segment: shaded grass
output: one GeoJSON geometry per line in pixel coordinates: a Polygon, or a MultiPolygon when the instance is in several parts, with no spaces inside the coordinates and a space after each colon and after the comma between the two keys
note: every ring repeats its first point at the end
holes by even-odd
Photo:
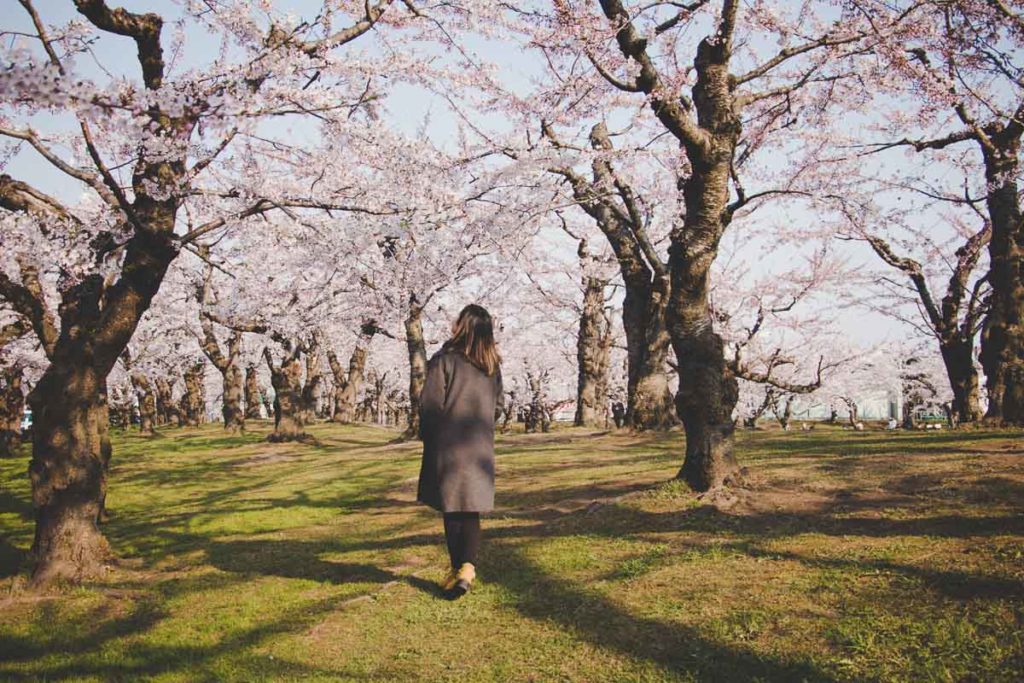
{"type": "Polygon", "coordinates": [[[245,434],[227,437],[217,426],[163,432],[155,439],[118,433],[108,501],[113,515],[104,530],[121,560],[102,581],[41,596],[24,593],[23,572],[32,529],[25,457],[0,461],[0,610],[0,680],[417,680],[650,681],[1017,680],[1024,667],[1024,453],[1019,433],[972,431],[919,434],[840,431],[742,433],[738,449],[754,487],[730,504],[706,505],[673,477],[680,463],[681,435],[597,434],[575,430],[503,437],[498,446],[498,511],[487,518],[479,583],[468,597],[454,604],[440,599],[433,583],[442,577],[445,553],[437,515],[413,502],[419,454],[416,444],[388,444],[394,433],[367,426],[316,425],[317,444],[264,444],[265,424],[245,434]]]}

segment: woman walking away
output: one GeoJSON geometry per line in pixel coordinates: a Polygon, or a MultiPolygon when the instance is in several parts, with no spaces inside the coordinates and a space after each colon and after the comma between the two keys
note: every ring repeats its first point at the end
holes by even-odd
{"type": "Polygon", "coordinates": [[[417,499],[444,514],[444,529],[452,568],[442,586],[445,596],[454,599],[466,594],[473,582],[481,535],[479,513],[492,511],[494,499],[494,423],[504,400],[499,357],[494,339],[492,317],[483,307],[473,304],[464,307],[453,325],[451,337],[429,361],[420,401],[420,434],[424,445],[417,499]]]}

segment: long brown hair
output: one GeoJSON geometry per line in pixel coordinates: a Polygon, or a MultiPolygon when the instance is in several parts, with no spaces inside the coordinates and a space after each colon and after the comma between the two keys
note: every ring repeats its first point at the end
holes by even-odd
{"type": "Polygon", "coordinates": [[[491,377],[498,371],[501,359],[496,347],[493,332],[493,321],[491,316],[482,306],[471,304],[463,308],[452,328],[452,337],[442,346],[445,350],[461,353],[474,365],[491,377]]]}

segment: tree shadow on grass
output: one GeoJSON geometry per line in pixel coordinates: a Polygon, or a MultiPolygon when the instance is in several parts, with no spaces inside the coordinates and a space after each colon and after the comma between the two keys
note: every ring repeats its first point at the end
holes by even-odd
{"type": "Polygon", "coordinates": [[[809,567],[848,570],[864,573],[875,572],[897,574],[918,580],[927,588],[958,600],[995,599],[1024,599],[1024,583],[997,576],[981,575],[958,570],[940,570],[883,560],[865,559],[852,560],[803,555],[799,553],[785,551],[763,550],[755,546],[747,546],[743,551],[751,557],[762,557],[774,560],[796,560],[809,567]]]}
{"type": "MultiPolygon", "coordinates": [[[[153,602],[145,602],[126,616],[108,621],[82,635],[42,644],[28,639],[6,639],[0,647],[0,663],[24,662],[27,666],[20,672],[16,669],[0,670],[3,680],[58,680],[96,677],[102,680],[135,681],[155,675],[179,674],[196,681],[243,680],[302,680],[308,678],[330,679],[339,677],[339,672],[267,656],[260,647],[276,636],[301,633],[330,613],[345,607],[352,595],[334,595],[288,609],[255,625],[228,631],[214,644],[159,644],[139,638],[169,615],[153,602]],[[125,638],[119,649],[112,647],[112,642],[125,638]],[[108,651],[104,656],[88,656],[102,650],[108,651]]],[[[172,593],[185,593],[203,588],[185,580],[172,593]]],[[[344,680],[362,680],[370,677],[344,672],[344,680]]]]}
{"type": "Polygon", "coordinates": [[[28,559],[29,553],[23,549],[10,543],[7,539],[0,537],[0,579],[5,579],[17,575],[22,567],[28,559]]]}
{"type": "Polygon", "coordinates": [[[332,542],[319,542],[279,540],[242,540],[237,541],[208,541],[202,545],[209,563],[222,570],[245,575],[270,575],[287,578],[310,580],[335,584],[350,583],[386,583],[402,577],[374,565],[337,562],[322,559],[321,555],[337,551],[332,542]]]}
{"type": "Polygon", "coordinates": [[[678,674],[688,674],[701,681],[748,681],[757,679],[775,681],[833,681],[832,677],[810,662],[765,656],[712,640],[695,628],[629,613],[605,596],[546,574],[524,556],[521,550],[511,543],[497,543],[488,548],[484,569],[489,580],[499,583],[516,597],[509,604],[524,616],[537,621],[553,623],[597,647],[617,652],[628,657],[645,660],[678,674]]]}
{"type": "Polygon", "coordinates": [[[969,450],[972,443],[1012,439],[1014,435],[1010,432],[992,431],[978,432],[965,430],[935,433],[921,432],[825,432],[821,434],[809,433],[780,433],[744,439],[742,445],[745,451],[762,457],[767,454],[758,451],[771,451],[766,455],[779,456],[821,455],[826,456],[864,456],[888,454],[906,456],[935,455],[959,446],[969,450]]]}

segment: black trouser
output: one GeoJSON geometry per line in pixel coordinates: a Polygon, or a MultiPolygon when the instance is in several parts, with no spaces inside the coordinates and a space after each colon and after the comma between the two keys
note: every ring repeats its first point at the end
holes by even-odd
{"type": "Polygon", "coordinates": [[[453,512],[444,514],[444,527],[447,546],[453,569],[457,570],[465,563],[470,563],[475,565],[481,538],[480,516],[479,512],[453,512]]]}

